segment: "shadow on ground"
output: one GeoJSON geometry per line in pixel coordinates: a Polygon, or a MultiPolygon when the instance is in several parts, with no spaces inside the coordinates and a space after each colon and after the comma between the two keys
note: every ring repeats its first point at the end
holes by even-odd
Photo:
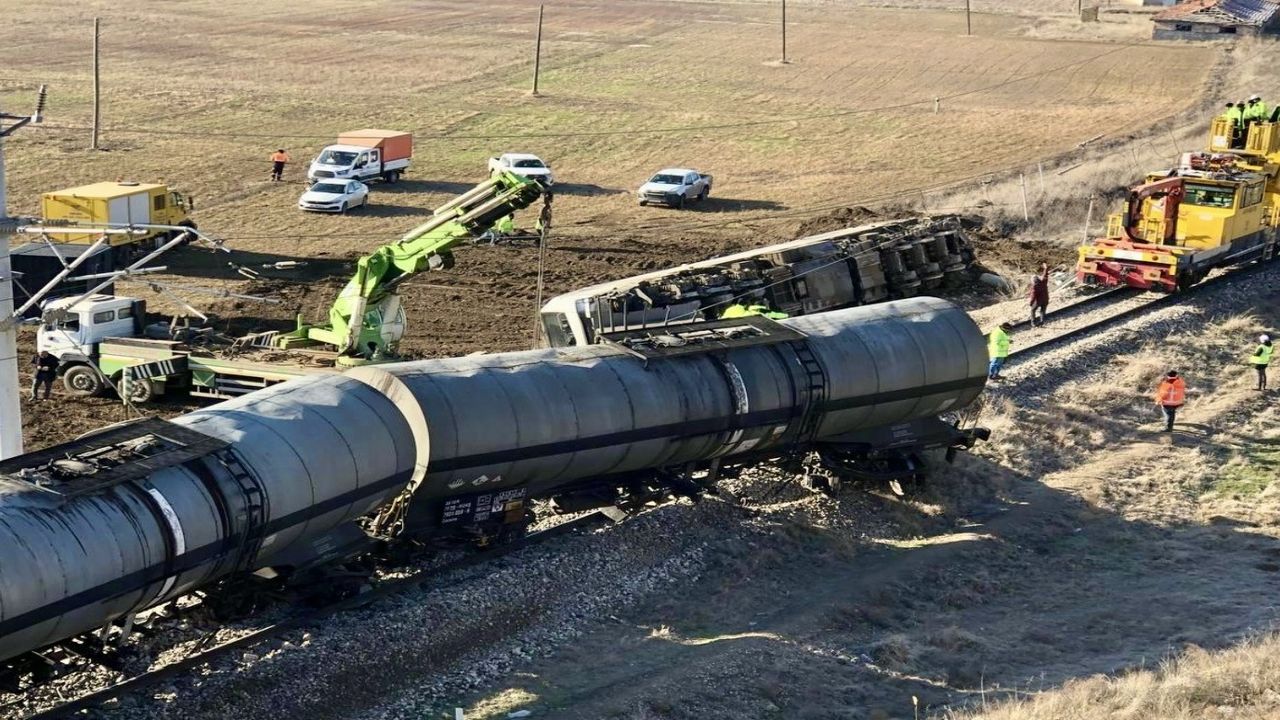
{"type": "Polygon", "coordinates": [[[786,210],[787,206],[777,202],[768,200],[736,199],[721,198],[713,196],[700,201],[694,200],[687,201],[683,209],[654,203],[650,203],[651,207],[661,208],[666,207],[674,210],[707,213],[732,213],[765,210],[771,211],[786,210]]]}
{"type": "MultiPolygon", "coordinates": [[[[872,516],[893,517],[912,542],[852,542],[847,531],[781,523],[759,542],[718,548],[698,584],[597,628],[554,657],[527,669],[498,690],[535,698],[527,707],[563,718],[670,718],[787,716],[801,718],[912,717],[912,697],[919,699],[921,713],[1061,684],[1069,679],[1154,662],[1189,645],[1226,646],[1274,616],[1255,599],[1273,585],[1280,542],[1237,526],[1159,525],[1132,521],[982,459],[969,457],[957,469],[940,474],[920,506],[941,509],[927,514],[893,499],[871,495],[872,516]]],[[[854,501],[843,496],[830,501],[835,509],[854,501]]]]}

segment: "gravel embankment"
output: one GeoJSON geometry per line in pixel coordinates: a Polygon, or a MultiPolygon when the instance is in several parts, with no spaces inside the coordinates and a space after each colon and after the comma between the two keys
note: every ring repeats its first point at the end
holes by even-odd
{"type": "Polygon", "coordinates": [[[672,503],[598,531],[554,539],[488,563],[439,577],[440,581],[329,620],[325,625],[249,651],[156,693],[154,701],[132,697],[112,711],[116,718],[215,718],[234,717],[388,719],[438,717],[466,695],[532,660],[565,647],[588,628],[609,623],[638,603],[691,586],[713,555],[739,552],[742,545],[760,541],[782,525],[793,523],[841,528],[852,538],[893,533],[884,520],[872,517],[869,503],[832,501],[788,487],[775,496],[776,478],[758,471],[726,485],[727,499],[672,503]]]}
{"type": "MultiPolygon", "coordinates": [[[[509,676],[531,660],[564,649],[587,629],[600,627],[640,603],[693,586],[713,556],[768,536],[781,523],[845,529],[851,537],[893,536],[892,523],[847,496],[837,503],[788,488],[775,496],[776,476],[760,469],[724,485],[732,502],[712,498],[700,503],[676,502],[615,525],[580,535],[557,538],[485,564],[444,574],[435,582],[330,619],[324,624],[242,653],[155,693],[153,698],[131,697],[111,709],[113,717],[154,718],[272,717],[278,720],[293,718],[432,718],[497,678],[509,676]]],[[[1094,371],[1116,354],[1203,325],[1209,315],[1224,316],[1247,311],[1280,277],[1280,267],[1214,288],[1183,303],[1147,312],[1104,331],[1018,359],[1007,370],[1005,383],[992,386],[992,394],[1034,404],[1068,380],[1094,371]]],[[[1116,312],[1116,306],[1103,305],[1070,316],[1071,327],[1098,321],[1116,312]]],[[[1052,323],[1046,328],[1015,333],[1015,346],[1064,331],[1052,323]]],[[[47,692],[22,708],[24,713],[49,704],[55,697],[47,692]]],[[[107,674],[79,677],[80,689],[107,680],[107,674]]],[[[177,657],[189,648],[190,639],[156,657],[177,657]]],[[[214,638],[221,642],[246,629],[226,627],[214,638]]]]}

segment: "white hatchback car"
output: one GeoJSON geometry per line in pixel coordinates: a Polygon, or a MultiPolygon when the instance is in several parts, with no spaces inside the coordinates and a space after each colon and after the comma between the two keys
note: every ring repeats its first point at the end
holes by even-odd
{"type": "Polygon", "coordinates": [[[298,207],[306,211],[344,213],[351,208],[368,205],[369,189],[364,183],[354,180],[331,179],[317,181],[299,198],[298,207]]]}

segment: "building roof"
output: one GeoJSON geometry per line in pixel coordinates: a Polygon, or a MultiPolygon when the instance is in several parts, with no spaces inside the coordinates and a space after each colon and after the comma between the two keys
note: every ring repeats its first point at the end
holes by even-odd
{"type": "Polygon", "coordinates": [[[1260,26],[1271,20],[1280,10],[1280,1],[1264,0],[1188,0],[1155,15],[1153,19],[1157,21],[1178,21],[1225,25],[1237,25],[1260,26]]]}

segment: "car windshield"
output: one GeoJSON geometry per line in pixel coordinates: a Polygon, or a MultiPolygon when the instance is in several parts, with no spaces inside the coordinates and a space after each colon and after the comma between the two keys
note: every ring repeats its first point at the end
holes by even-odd
{"type": "Polygon", "coordinates": [[[357,156],[357,153],[348,151],[339,151],[331,150],[322,154],[319,160],[321,164],[344,166],[351,165],[357,156]]]}
{"type": "Polygon", "coordinates": [[[515,161],[514,167],[519,168],[544,168],[546,167],[542,161],[538,159],[523,159],[515,161]]]}
{"type": "Polygon", "coordinates": [[[678,185],[681,184],[683,180],[682,176],[676,175],[658,173],[649,180],[653,183],[678,185]]]}
{"type": "Polygon", "coordinates": [[[347,191],[345,185],[332,183],[318,183],[311,187],[312,192],[336,194],[343,194],[347,191]]]}

